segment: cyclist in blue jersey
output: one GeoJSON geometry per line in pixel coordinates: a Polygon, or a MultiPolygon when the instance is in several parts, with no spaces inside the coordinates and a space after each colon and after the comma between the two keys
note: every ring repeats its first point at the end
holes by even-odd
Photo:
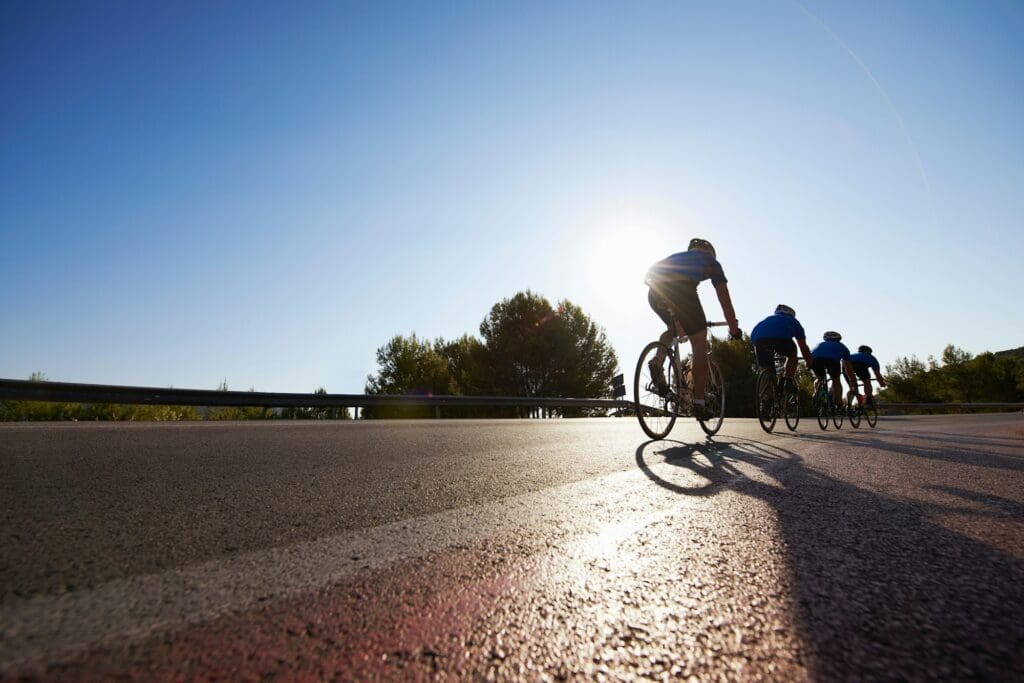
{"type": "Polygon", "coordinates": [[[754,346],[758,367],[773,369],[775,354],[787,358],[785,377],[792,379],[795,375],[798,363],[797,345],[808,367],[813,366],[812,354],[806,342],[805,330],[796,318],[794,309],[787,305],[779,304],[772,315],[759,322],[751,331],[751,340],[754,346]]]}
{"type": "MultiPolygon", "coordinates": [[[[666,325],[666,331],[659,337],[664,347],[669,347],[676,336],[688,336],[691,344],[693,381],[693,415],[698,419],[709,419],[713,417],[706,408],[704,398],[708,369],[707,320],[697,292],[699,282],[710,279],[715,289],[730,331],[730,338],[737,339],[742,337],[734,311],[722,266],[716,259],[716,251],[707,240],[693,238],[686,251],[673,254],[651,266],[646,275],[645,282],[649,287],[648,303],[666,325]]],[[[652,377],[661,389],[665,389],[664,366],[665,352],[661,348],[649,365],[652,377]]]]}
{"type": "Polygon", "coordinates": [[[850,379],[854,377],[850,359],[850,351],[841,341],[841,334],[834,331],[826,331],[823,336],[823,340],[812,349],[812,368],[819,382],[825,381],[826,371],[833,381],[832,393],[836,406],[843,406],[843,392],[840,377],[845,373],[851,386],[856,386],[855,382],[850,379]]]}
{"type": "Polygon", "coordinates": [[[863,382],[866,402],[872,406],[874,402],[870,371],[873,370],[880,387],[884,388],[887,384],[880,372],[880,366],[878,360],[873,356],[871,347],[864,345],[858,346],[858,353],[852,354],[850,359],[854,374],[863,382]]]}

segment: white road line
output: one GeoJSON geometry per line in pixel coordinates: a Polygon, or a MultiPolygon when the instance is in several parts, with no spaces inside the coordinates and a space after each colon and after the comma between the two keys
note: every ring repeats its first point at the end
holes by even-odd
{"type": "MultiPolygon", "coordinates": [[[[559,541],[607,531],[609,525],[621,523],[624,509],[635,519],[657,519],[669,508],[702,506],[702,498],[687,499],[652,483],[645,474],[635,469],[483,504],[436,513],[284,547],[272,548],[159,573],[116,580],[85,591],[13,601],[0,607],[0,672],[72,654],[105,642],[138,638],[252,607],[264,601],[315,590],[370,570],[412,559],[453,546],[489,538],[534,533],[542,528],[559,541]]],[[[667,480],[706,481],[693,471],[665,462],[651,465],[648,471],[667,480]]],[[[742,473],[719,485],[726,486],[746,477],[742,473]]]]}

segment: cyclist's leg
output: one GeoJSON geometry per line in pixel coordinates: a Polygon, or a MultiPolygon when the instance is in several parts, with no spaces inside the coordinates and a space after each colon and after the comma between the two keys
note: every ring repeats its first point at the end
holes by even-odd
{"type": "Polygon", "coordinates": [[[693,360],[691,367],[693,374],[693,399],[697,405],[704,400],[708,369],[707,320],[694,284],[687,282],[675,283],[670,301],[675,318],[682,330],[689,338],[693,360]]]}
{"type": "MultiPolygon", "coordinates": [[[[870,401],[872,394],[871,378],[870,375],[869,370],[866,364],[854,363],[853,366],[856,377],[860,379],[864,386],[865,400],[870,401]]],[[[852,390],[856,393],[856,387],[854,383],[852,390]]],[[[860,398],[858,394],[858,401],[860,398]]]]}
{"type": "Polygon", "coordinates": [[[754,348],[756,361],[759,368],[768,370],[774,372],[775,362],[775,346],[772,339],[758,339],[754,344],[754,348]]]}
{"type": "Polygon", "coordinates": [[[826,370],[827,364],[823,358],[814,358],[812,365],[812,369],[816,379],[815,382],[815,391],[817,392],[826,380],[826,370]]]}
{"type": "Polygon", "coordinates": [[[798,366],[797,346],[792,339],[778,339],[775,344],[776,353],[786,358],[786,363],[785,376],[789,378],[795,377],[798,366]]]}
{"type": "Polygon", "coordinates": [[[842,376],[843,374],[840,361],[830,361],[828,365],[829,373],[832,379],[832,395],[836,406],[842,405],[843,401],[843,397],[842,376]]]}
{"type": "MultiPolygon", "coordinates": [[[[665,347],[670,347],[675,335],[675,329],[677,325],[669,305],[660,286],[656,283],[652,283],[649,290],[648,303],[652,309],[666,325],[665,331],[660,335],[659,340],[665,347]]],[[[655,359],[656,366],[663,368],[666,352],[660,347],[656,352],[655,359]]]]}
{"type": "Polygon", "coordinates": [[[691,365],[693,374],[693,400],[702,401],[704,397],[708,371],[708,352],[707,331],[706,327],[699,332],[690,334],[689,338],[693,360],[691,365]]]}

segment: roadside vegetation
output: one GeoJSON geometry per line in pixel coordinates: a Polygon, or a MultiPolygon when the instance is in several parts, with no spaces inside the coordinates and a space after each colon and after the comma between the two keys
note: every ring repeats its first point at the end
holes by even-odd
{"type": "MultiPolygon", "coordinates": [[[[26,401],[0,401],[0,421],[169,421],[214,420],[289,419],[351,419],[351,412],[346,408],[295,408],[273,409],[258,407],[222,407],[147,405],[99,403],[93,404],[26,401]]],[[[43,373],[35,372],[29,377],[29,381],[48,381],[43,373]]],[[[217,389],[226,392],[229,388],[225,380],[217,389]]],[[[314,393],[325,394],[326,390],[320,387],[314,393]]]]}
{"type": "MultiPolygon", "coordinates": [[[[415,334],[395,336],[377,350],[378,372],[367,377],[365,392],[370,395],[402,394],[425,395],[602,398],[611,398],[611,382],[618,366],[618,360],[603,331],[581,308],[566,299],[554,305],[544,297],[527,290],[496,303],[480,324],[478,337],[467,334],[453,340],[420,338],[415,334]]],[[[513,417],[523,415],[522,409],[486,407],[444,407],[440,413],[445,417],[513,417]]],[[[380,407],[361,410],[360,415],[369,418],[430,417],[435,409],[427,407],[380,407]]],[[[551,409],[550,413],[567,417],[604,414],[603,410],[573,409],[551,409]]]]}

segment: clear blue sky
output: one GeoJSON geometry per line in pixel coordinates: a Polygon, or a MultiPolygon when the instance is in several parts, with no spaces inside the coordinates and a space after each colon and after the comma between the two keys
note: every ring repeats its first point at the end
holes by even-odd
{"type": "MultiPolygon", "coordinates": [[[[378,346],[397,333],[452,337],[474,332],[492,304],[524,288],[575,301],[605,328],[628,375],[644,342],[657,335],[659,321],[647,307],[642,277],[647,265],[702,235],[716,243],[744,330],[785,301],[813,335],[834,327],[852,344],[870,343],[884,365],[901,355],[938,355],[949,341],[975,353],[1024,345],[1020,300],[1024,224],[1024,7],[1018,2],[489,3],[7,2],[0,9],[0,377],[20,378],[39,370],[54,380],[208,388],[225,379],[233,389],[361,392],[378,346]]],[[[711,318],[722,317],[708,284],[701,292],[711,318]]]]}

